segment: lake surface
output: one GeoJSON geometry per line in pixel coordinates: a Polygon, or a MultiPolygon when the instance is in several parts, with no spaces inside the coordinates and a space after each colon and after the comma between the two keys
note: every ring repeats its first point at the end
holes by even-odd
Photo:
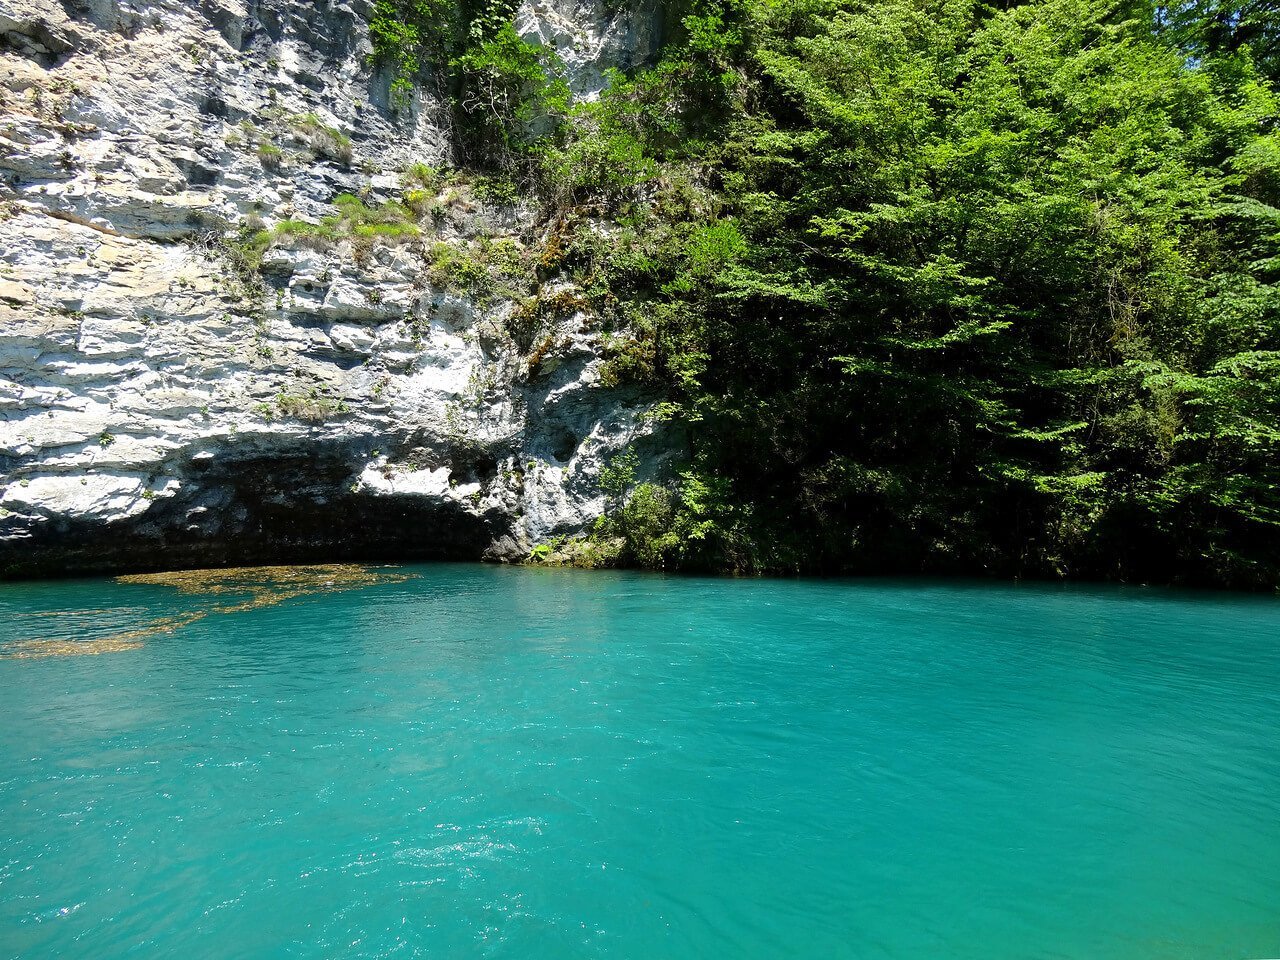
{"type": "Polygon", "coordinates": [[[891,582],[740,581],[445,565],[191,582],[102,580],[0,585],[0,957],[96,958],[426,957],[595,958],[1250,958],[1280,957],[1280,600],[1134,589],[891,582]]]}

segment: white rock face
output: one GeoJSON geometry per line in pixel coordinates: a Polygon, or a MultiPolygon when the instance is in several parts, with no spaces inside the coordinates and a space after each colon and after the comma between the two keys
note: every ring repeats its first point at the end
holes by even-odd
{"type": "Polygon", "coordinates": [[[610,68],[628,69],[657,59],[662,41],[662,12],[660,0],[621,3],[604,0],[524,0],[517,13],[516,26],[522,37],[555,51],[565,66],[575,94],[590,96],[598,93],[605,84],[605,71],[610,68]]]}
{"type": "MultiPolygon", "coordinates": [[[[388,109],[388,80],[368,71],[367,3],[215,0],[81,0],[58,7],[45,0],[0,0],[0,574],[363,556],[522,558],[547,538],[580,532],[604,510],[599,471],[628,446],[641,453],[642,477],[662,472],[677,444],[648,417],[654,397],[600,386],[602,335],[591,315],[571,306],[550,317],[535,349],[517,346],[503,321],[518,308],[514,294],[470,289],[441,251],[477,256],[499,244],[505,256],[535,261],[543,239],[529,210],[489,209],[463,184],[428,191],[433,214],[416,237],[281,238],[262,258],[262,281],[239,269],[218,236],[296,219],[318,222],[340,192],[360,194],[370,205],[401,194],[400,170],[411,161],[439,164],[449,151],[442,110],[427,98],[396,114],[388,109]],[[351,142],[321,142],[321,128],[335,128],[351,142]]],[[[606,68],[652,57],[659,41],[655,6],[545,0],[522,6],[517,23],[524,36],[556,48],[581,94],[598,91],[606,68]]]]}

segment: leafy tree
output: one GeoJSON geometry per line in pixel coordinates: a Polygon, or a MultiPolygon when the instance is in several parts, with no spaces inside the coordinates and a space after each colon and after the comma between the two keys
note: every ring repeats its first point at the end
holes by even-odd
{"type": "Polygon", "coordinates": [[[409,106],[415,86],[422,80],[433,81],[436,95],[450,102],[454,123],[454,142],[460,162],[486,168],[517,172],[527,166],[537,140],[553,131],[569,105],[569,90],[559,74],[559,62],[552,52],[521,39],[512,22],[514,3],[500,0],[375,0],[370,26],[374,62],[391,72],[391,104],[399,110],[409,106]]]}
{"type": "Polygon", "coordinates": [[[1157,30],[1168,40],[1198,63],[1245,51],[1254,60],[1260,72],[1274,83],[1280,79],[1280,4],[1273,0],[1190,0],[1184,3],[1156,7],[1157,30]]]}
{"type": "Polygon", "coordinates": [[[613,546],[589,554],[647,566],[761,570],[941,570],[1275,585],[1280,569],[1280,108],[1274,87],[1280,51],[1274,0],[1201,0],[1171,7],[1134,0],[1028,0],[998,6],[967,0],[669,0],[669,43],[659,62],[626,76],[615,71],[602,97],[572,106],[554,57],[517,36],[510,0],[374,0],[374,52],[403,86],[433,76],[453,103],[461,161],[498,169],[539,190],[552,236],[540,270],[574,283],[607,326],[605,383],[641,382],[666,393],[663,411],[685,422],[692,446],[690,467],[664,484],[620,484],[599,534],[613,546]]]}
{"type": "MultiPolygon", "coordinates": [[[[1278,414],[1277,101],[1255,54],[1227,45],[1188,54],[1165,41],[1152,8],[1065,0],[1036,0],[999,10],[964,0],[778,0],[750,6],[698,3],[685,18],[684,39],[651,71],[625,80],[575,117],[576,135],[544,165],[553,198],[596,196],[627,227],[607,254],[584,242],[567,261],[585,283],[618,300],[611,308],[635,338],[626,369],[665,381],[691,426],[702,473],[732,484],[690,551],[663,541],[664,561],[764,569],[962,570],[1157,578],[1252,584],[1274,582],[1277,569],[1278,414]],[[625,177],[602,175],[599,157],[627,157],[625,177]]],[[[669,530],[684,530],[684,499],[673,489],[669,530]]]]}

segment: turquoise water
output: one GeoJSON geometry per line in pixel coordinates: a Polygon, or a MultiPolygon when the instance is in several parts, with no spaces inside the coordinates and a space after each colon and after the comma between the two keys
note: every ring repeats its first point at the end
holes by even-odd
{"type": "Polygon", "coordinates": [[[99,638],[184,611],[208,612],[210,597],[106,580],[0,585],[0,653],[25,655],[0,661],[0,956],[103,958],[375,957],[648,958],[1255,958],[1280,956],[1280,601],[1264,598],[1119,589],[921,583],[729,581],[468,566],[408,567],[414,578],[205,616],[95,656],[30,657],[19,641],[99,638]]]}

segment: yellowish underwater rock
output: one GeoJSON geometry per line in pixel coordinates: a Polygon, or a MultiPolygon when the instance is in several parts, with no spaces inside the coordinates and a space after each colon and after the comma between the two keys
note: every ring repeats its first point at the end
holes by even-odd
{"type": "MultiPolygon", "coordinates": [[[[211,569],[122,576],[116,578],[117,583],[174,587],[180,594],[197,597],[239,599],[231,603],[216,602],[176,615],[152,619],[129,629],[94,638],[80,639],[35,639],[16,641],[0,647],[0,659],[35,659],[48,657],[87,656],[135,650],[149,637],[171,633],[214,614],[232,614],[281,603],[287,600],[319,593],[354,590],[381,584],[402,582],[414,575],[397,571],[353,564],[304,565],[211,569]]],[[[97,611],[75,611],[58,615],[67,618],[92,618],[97,611]]]]}

